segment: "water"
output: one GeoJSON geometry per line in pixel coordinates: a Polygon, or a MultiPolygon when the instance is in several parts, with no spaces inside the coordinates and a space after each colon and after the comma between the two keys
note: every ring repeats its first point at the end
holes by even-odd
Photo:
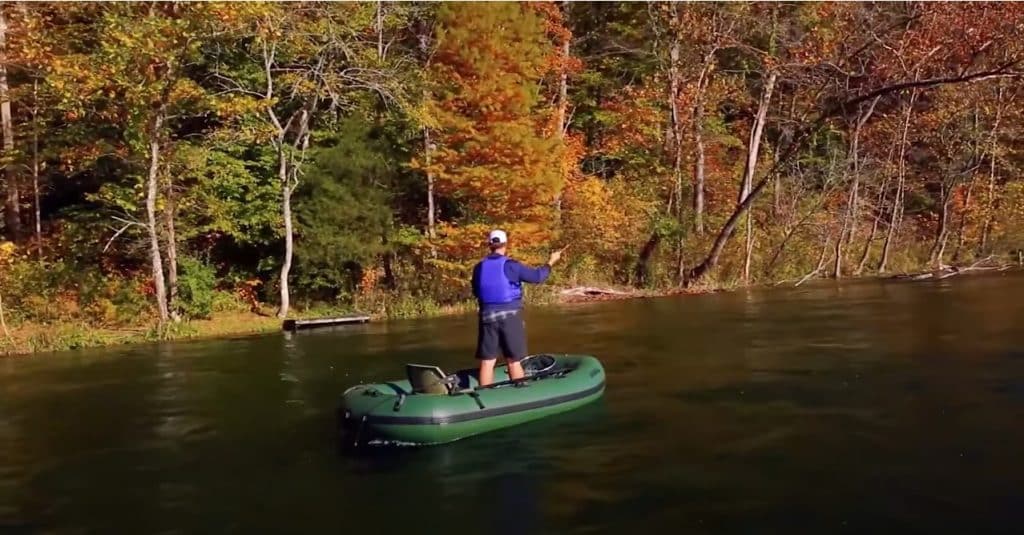
{"type": "Polygon", "coordinates": [[[436,363],[450,370],[471,363],[475,327],[471,317],[367,325],[300,334],[147,346],[0,360],[0,533],[123,533],[384,532],[445,533],[484,529],[497,533],[616,533],[646,530],[698,533],[807,532],[1020,533],[1024,509],[1024,275],[996,275],[925,283],[865,282],[529,310],[526,322],[532,350],[595,353],[607,366],[608,386],[604,400],[569,414],[440,447],[344,456],[336,447],[333,414],[340,393],[351,384],[400,376],[404,362],[436,363]]]}

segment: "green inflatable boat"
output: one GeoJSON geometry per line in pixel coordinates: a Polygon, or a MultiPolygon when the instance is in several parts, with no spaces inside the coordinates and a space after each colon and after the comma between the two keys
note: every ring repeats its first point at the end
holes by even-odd
{"type": "Polygon", "coordinates": [[[407,379],[353,386],[344,392],[339,413],[339,425],[346,444],[355,446],[379,443],[424,445],[444,443],[572,410],[600,398],[604,391],[605,373],[601,363],[594,356],[541,354],[528,357],[522,361],[526,376],[518,380],[507,380],[507,368],[501,365],[495,369],[496,383],[483,387],[479,386],[477,369],[465,369],[448,376],[439,367],[410,364],[406,365],[407,379]]]}

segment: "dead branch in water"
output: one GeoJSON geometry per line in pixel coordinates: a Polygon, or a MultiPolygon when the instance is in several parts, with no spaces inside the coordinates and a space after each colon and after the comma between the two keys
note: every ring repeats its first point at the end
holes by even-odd
{"type": "Polygon", "coordinates": [[[829,243],[832,236],[827,236],[819,257],[817,265],[814,270],[808,273],[795,284],[794,287],[798,287],[811,278],[821,273],[825,266],[826,254],[829,248],[829,243]]]}
{"type": "Polygon", "coordinates": [[[981,259],[968,266],[957,266],[943,265],[936,269],[930,271],[913,274],[906,274],[896,275],[891,278],[899,279],[907,279],[915,281],[932,280],[941,280],[955,276],[973,272],[990,271],[1005,271],[1013,266],[1007,263],[993,263],[994,256],[990,256],[981,259]]]}
{"type": "Polygon", "coordinates": [[[561,290],[560,295],[567,297],[590,297],[607,295],[616,296],[630,296],[637,295],[633,292],[628,292],[612,289],[593,287],[575,287],[561,290]]]}

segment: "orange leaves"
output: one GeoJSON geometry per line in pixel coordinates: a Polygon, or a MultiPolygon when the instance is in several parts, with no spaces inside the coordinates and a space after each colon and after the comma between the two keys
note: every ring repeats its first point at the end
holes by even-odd
{"type": "Polygon", "coordinates": [[[612,97],[602,104],[602,109],[614,126],[601,141],[601,152],[613,154],[639,147],[656,147],[661,143],[662,129],[665,121],[662,102],[664,98],[662,89],[655,87],[660,83],[656,80],[649,85],[625,87],[620,94],[612,97]]]}
{"type": "Polygon", "coordinates": [[[1024,8],[1017,3],[957,2],[953,3],[922,3],[913,5],[912,18],[905,31],[897,33],[879,52],[878,73],[887,76],[897,76],[915,72],[923,78],[961,71],[965,67],[980,71],[997,66],[1024,51],[1024,44],[1019,37],[1024,21],[1024,8]]]}
{"type": "Polygon", "coordinates": [[[424,106],[424,121],[432,128],[437,147],[431,154],[431,166],[427,168],[423,157],[413,163],[414,167],[434,173],[438,194],[458,201],[464,208],[464,216],[441,226],[438,245],[451,258],[467,258],[478,255],[481,237],[490,225],[497,224],[516,229],[520,248],[549,238],[543,228],[552,222],[552,206],[561,181],[561,144],[555,136],[543,134],[551,114],[539,102],[537,85],[552,51],[541,19],[529,7],[511,4],[448,4],[439,12],[438,47],[432,58],[428,75],[432,98],[424,106]]]}

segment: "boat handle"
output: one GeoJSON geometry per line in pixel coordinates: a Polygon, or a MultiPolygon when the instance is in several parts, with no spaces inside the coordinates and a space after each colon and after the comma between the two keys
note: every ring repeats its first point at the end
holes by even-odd
{"type": "Polygon", "coordinates": [[[403,394],[400,394],[393,407],[393,412],[397,412],[400,410],[404,403],[406,398],[406,394],[402,393],[403,394]]]}
{"type": "Polygon", "coordinates": [[[472,391],[467,394],[472,398],[473,398],[476,403],[481,410],[485,409],[485,407],[478,393],[474,391],[472,391]]]}

